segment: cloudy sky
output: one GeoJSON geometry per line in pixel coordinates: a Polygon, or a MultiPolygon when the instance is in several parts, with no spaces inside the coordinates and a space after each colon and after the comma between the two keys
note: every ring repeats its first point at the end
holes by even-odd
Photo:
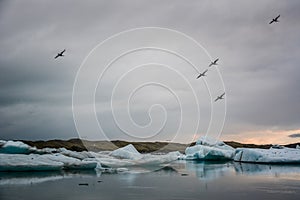
{"type": "Polygon", "coordinates": [[[0,139],[43,139],[83,137],[89,139],[168,140],[188,142],[201,135],[209,134],[216,136],[221,132],[221,139],[260,143],[283,143],[300,142],[300,67],[300,39],[300,2],[296,0],[285,1],[275,0],[258,1],[166,0],[133,0],[85,1],[63,0],[56,2],[48,0],[9,1],[1,0],[0,8],[0,139]],[[167,52],[150,49],[130,53],[113,63],[97,84],[94,80],[98,80],[108,61],[133,48],[146,44],[179,52],[196,63],[196,71],[179,57],[167,52]],[[108,42],[98,48],[93,49],[100,43],[113,35],[123,31],[143,27],[160,27],[165,29],[133,32],[108,42]],[[209,69],[207,76],[202,80],[196,80],[197,73],[206,69],[211,59],[220,58],[219,65],[209,69]],[[190,36],[205,48],[196,50],[192,43],[180,33],[190,36]],[[226,88],[226,100],[211,104],[211,99],[223,93],[226,88]],[[65,57],[54,60],[56,53],[67,48],[65,57]],[[75,106],[75,115],[72,111],[72,99],[73,85],[76,93],[75,106]],[[280,23],[269,25],[269,21],[280,13],[280,23]],[[90,101],[94,94],[88,91],[95,92],[95,102],[90,101]],[[97,117],[99,123],[95,125],[96,120],[91,117],[97,117]],[[225,127],[221,125],[225,116],[225,127]],[[195,101],[193,90],[197,93],[195,101]],[[176,34],[168,28],[179,32],[176,34]]]}

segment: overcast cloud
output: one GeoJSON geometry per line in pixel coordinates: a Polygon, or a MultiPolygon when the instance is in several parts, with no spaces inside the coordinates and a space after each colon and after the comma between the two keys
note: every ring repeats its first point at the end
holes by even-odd
{"type": "MultiPolygon", "coordinates": [[[[162,27],[176,30],[191,36],[205,47],[214,58],[220,58],[220,69],[226,88],[227,110],[226,123],[221,136],[226,139],[242,139],[245,132],[260,132],[265,135],[269,131],[283,132],[300,129],[300,92],[299,88],[300,78],[300,36],[300,0],[282,1],[278,0],[254,1],[241,1],[193,0],[189,1],[177,0],[134,0],[84,1],[64,0],[57,2],[45,0],[37,1],[33,0],[21,1],[0,1],[0,139],[45,139],[78,137],[72,116],[72,90],[76,74],[82,61],[95,46],[112,35],[125,30],[140,27],[162,27]],[[56,53],[65,48],[67,49],[65,58],[54,60],[56,53]],[[269,25],[268,22],[281,13],[280,23],[269,25]]],[[[165,140],[172,138],[179,122],[180,110],[174,96],[160,88],[148,86],[143,93],[138,93],[132,100],[131,115],[138,125],[147,125],[149,121],[148,109],[156,102],[165,106],[168,112],[168,120],[163,130],[163,135],[154,140],[165,140]]],[[[111,117],[109,97],[117,74],[122,75],[122,70],[134,62],[130,56],[115,65],[115,69],[103,81],[103,89],[96,94],[98,120],[102,120],[104,131],[110,133],[109,139],[131,139],[122,135],[111,117]]],[[[175,80],[177,75],[168,74],[164,69],[153,66],[143,77],[138,73],[139,78],[127,77],[127,82],[121,86],[114,102],[117,110],[125,109],[128,95],[125,88],[135,88],[141,79],[165,80],[167,76],[175,80]]],[[[186,135],[193,134],[192,127],[195,105],[187,99],[191,99],[188,87],[177,81],[173,86],[176,94],[186,97],[182,102],[187,112],[183,117],[188,120],[176,141],[188,142],[186,135]]],[[[197,135],[204,134],[209,122],[210,109],[206,102],[208,95],[198,96],[205,102],[200,105],[201,113],[201,120],[197,135]]],[[[146,136],[161,126],[164,116],[161,108],[154,107],[151,114],[153,118],[153,129],[146,129],[139,134],[146,136]]],[[[218,82],[217,71],[211,70],[206,80],[212,85],[213,98],[223,91],[218,82]]],[[[176,69],[187,68],[181,72],[192,79],[197,76],[179,60],[168,59],[167,54],[165,58],[176,69]]],[[[163,60],[155,51],[136,55],[140,60],[147,62],[153,57],[159,61],[163,60]]],[[[298,133],[292,136],[286,135],[287,142],[298,140],[298,133]]],[[[127,116],[120,115],[121,123],[129,123],[127,116]]],[[[221,110],[225,102],[220,102],[214,109],[221,110]]],[[[91,126],[86,118],[85,126],[88,131],[91,126]]],[[[191,80],[195,84],[203,82],[191,80]]],[[[199,86],[198,91],[206,90],[199,86]]],[[[86,104],[81,107],[84,112],[86,104]]],[[[86,117],[82,112],[82,118],[86,117]]],[[[246,137],[252,137],[248,133],[246,137]]]]}

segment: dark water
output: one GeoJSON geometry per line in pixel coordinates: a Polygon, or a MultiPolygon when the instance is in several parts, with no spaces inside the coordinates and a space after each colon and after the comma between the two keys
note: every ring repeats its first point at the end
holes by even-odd
{"type": "Polygon", "coordinates": [[[171,166],[162,169],[151,171],[145,172],[145,169],[130,169],[133,171],[117,173],[103,173],[91,171],[86,171],[35,173],[0,173],[0,200],[13,199],[47,200],[54,199],[120,199],[160,199],[164,200],[177,199],[237,199],[241,200],[254,199],[300,199],[300,166],[287,166],[244,164],[235,163],[231,162],[227,163],[212,163],[194,162],[176,161],[171,166]]]}

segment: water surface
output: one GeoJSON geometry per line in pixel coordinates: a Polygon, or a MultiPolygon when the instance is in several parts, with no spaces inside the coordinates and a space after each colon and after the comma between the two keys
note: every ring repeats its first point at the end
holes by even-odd
{"type": "Polygon", "coordinates": [[[139,168],[131,169],[127,172],[111,173],[104,173],[93,171],[50,172],[0,173],[0,200],[19,199],[43,200],[62,199],[70,199],[74,200],[81,199],[159,199],[165,200],[178,199],[237,199],[241,200],[266,199],[299,199],[300,195],[300,166],[292,166],[245,164],[230,162],[221,163],[219,162],[210,162],[176,161],[169,166],[161,169],[153,168],[139,168]]]}

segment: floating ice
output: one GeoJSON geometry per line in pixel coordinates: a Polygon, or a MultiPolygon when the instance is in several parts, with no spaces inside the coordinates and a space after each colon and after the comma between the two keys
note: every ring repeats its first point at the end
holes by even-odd
{"type": "Polygon", "coordinates": [[[81,161],[81,160],[65,156],[61,154],[43,154],[45,155],[33,154],[26,155],[24,154],[0,154],[0,171],[48,171],[66,169],[93,169],[97,167],[97,162],[93,161],[81,161]]]}
{"type": "Polygon", "coordinates": [[[117,149],[111,152],[110,155],[117,158],[126,159],[137,160],[142,158],[142,156],[136,149],[132,144],[128,144],[127,146],[117,149]]]}
{"type": "Polygon", "coordinates": [[[201,137],[198,141],[197,141],[195,146],[187,147],[185,151],[186,157],[185,159],[192,160],[229,160],[233,159],[235,150],[233,148],[221,141],[214,140],[210,138],[201,137]]]}
{"type": "Polygon", "coordinates": [[[0,143],[0,153],[11,154],[28,154],[32,152],[36,151],[36,148],[23,143],[24,142],[16,141],[5,141],[1,140],[0,143]]]}
{"type": "Polygon", "coordinates": [[[260,149],[239,148],[238,147],[235,154],[234,161],[242,162],[261,163],[300,163],[300,151],[299,149],[287,148],[280,148],[260,149]]]}
{"type": "Polygon", "coordinates": [[[91,153],[85,151],[79,152],[77,152],[65,149],[66,148],[59,148],[58,151],[59,153],[69,157],[76,158],[82,160],[87,158],[91,158],[93,157],[91,153]]]}
{"type": "Polygon", "coordinates": [[[142,166],[149,166],[158,165],[171,162],[177,160],[182,154],[181,155],[178,151],[176,152],[171,152],[167,154],[160,155],[144,154],[140,154],[135,148],[132,144],[130,144],[126,146],[118,149],[111,152],[100,152],[96,154],[98,155],[94,155],[98,159],[102,166],[117,168],[115,167],[142,166]]]}

